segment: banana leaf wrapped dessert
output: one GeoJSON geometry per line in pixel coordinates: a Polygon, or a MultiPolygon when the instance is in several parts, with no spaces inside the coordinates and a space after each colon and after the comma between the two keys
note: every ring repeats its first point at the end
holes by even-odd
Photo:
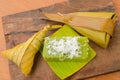
{"type": "MultiPolygon", "coordinates": [[[[63,55],[60,59],[59,56],[54,57],[54,56],[49,57],[51,56],[45,53],[49,50],[43,49],[42,57],[43,55],[43,57],[47,62],[51,68],[56,74],[57,75],[62,79],[64,79],[76,72],[86,65],[88,62],[94,58],[96,54],[94,50],[88,45],[88,39],[85,37],[80,37],[70,26],[66,25],[63,26],[59,25],[48,26],[50,25],[46,26],[45,25],[44,29],[43,29],[39,31],[35,34],[29,39],[25,42],[18,45],[10,49],[6,50],[2,52],[2,55],[12,61],[19,67],[20,67],[21,71],[27,76],[31,71],[32,67],[34,63],[34,59],[37,52],[39,51],[41,52],[40,48],[43,46],[43,42],[44,38],[45,37],[47,32],[52,29],[61,28],[51,36],[48,38],[52,39],[57,38],[59,40],[63,38],[64,39],[68,39],[69,42],[69,39],[78,40],[76,41],[82,45],[83,45],[78,52],[81,51],[80,54],[79,58],[75,58],[75,61],[73,58],[75,57],[70,57],[70,58],[65,60],[66,56],[63,55]],[[67,70],[65,69],[69,66],[70,66],[67,70]],[[62,61],[59,60],[62,59],[62,61]],[[60,72],[63,71],[62,73],[60,72]]],[[[44,48],[47,45],[45,40],[45,43],[44,48]]],[[[50,40],[48,39],[48,41],[52,41],[50,40]]]]}
{"type": "Polygon", "coordinates": [[[44,27],[44,29],[39,31],[35,34],[29,39],[25,42],[18,45],[10,49],[6,50],[2,52],[2,55],[12,61],[19,67],[20,67],[21,71],[27,76],[31,71],[33,64],[36,53],[39,51],[40,47],[42,47],[43,42],[44,38],[45,37],[47,32],[50,30],[51,26],[48,25],[44,27]]]}
{"type": "Polygon", "coordinates": [[[76,12],[72,13],[64,14],[59,13],[55,14],[49,13],[44,13],[44,15],[48,18],[46,19],[60,22],[70,25],[78,32],[83,35],[87,37],[91,40],[93,41],[100,46],[104,48],[106,48],[108,45],[110,38],[112,35],[114,30],[114,26],[116,18],[115,14],[111,12],[76,12]]]}
{"type": "Polygon", "coordinates": [[[88,44],[88,39],[85,37],[79,36],[79,34],[73,30],[70,26],[66,25],[65,25],[62,27],[57,31],[50,36],[46,38],[45,38],[43,51],[42,54],[43,57],[50,67],[56,74],[59,78],[63,80],[64,79],[70,76],[81,69],[82,68],[95,57],[96,53],[88,44]],[[79,44],[79,42],[81,44],[81,48],[79,44]],[[66,45],[66,48],[63,46],[66,45]],[[76,50],[79,49],[81,50],[76,50]],[[85,47],[82,47],[83,46],[85,47]]]}

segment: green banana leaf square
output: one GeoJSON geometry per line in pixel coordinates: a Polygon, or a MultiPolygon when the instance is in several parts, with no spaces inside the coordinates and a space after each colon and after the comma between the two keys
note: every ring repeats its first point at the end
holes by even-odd
{"type": "MultiPolygon", "coordinates": [[[[43,51],[42,55],[43,57],[50,67],[60,79],[64,79],[72,75],[76,72],[80,70],[82,68],[95,57],[96,53],[88,44],[87,48],[89,48],[89,50],[87,54],[83,55],[84,58],[85,56],[85,60],[80,59],[76,59],[79,61],[76,61],[72,60],[74,61],[70,60],[66,61],[62,60],[64,61],[59,61],[59,58],[57,61],[54,59],[48,59],[49,56],[51,56],[47,54],[47,50],[46,48],[47,44],[45,39],[43,51]]],[[[63,37],[72,37],[79,36],[79,34],[73,30],[70,26],[66,25],[65,25],[53,34],[49,37],[51,38],[54,39],[52,38],[57,38],[59,39],[63,37]]],[[[85,39],[81,40],[84,41],[84,40],[85,39]]],[[[85,48],[84,49],[85,51],[85,48]]]]}

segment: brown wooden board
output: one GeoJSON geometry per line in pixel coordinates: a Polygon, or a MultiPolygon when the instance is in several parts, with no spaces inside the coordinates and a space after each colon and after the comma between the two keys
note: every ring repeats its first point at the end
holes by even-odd
{"type": "MultiPolygon", "coordinates": [[[[44,20],[40,20],[43,16],[42,12],[53,12],[51,13],[58,12],[65,13],[81,11],[114,11],[114,9],[111,3],[111,0],[69,0],[66,2],[60,3],[50,6],[43,8],[38,9],[24,12],[6,16],[2,18],[3,22],[4,29],[7,46],[7,48],[10,48],[20,43],[25,41],[30,37],[36,32],[42,28],[46,24],[56,24],[56,23],[44,20]]],[[[90,44],[92,48],[96,51],[97,55],[91,62],[82,69],[73,75],[66,79],[67,80],[72,80],[81,79],[93,76],[115,71],[120,70],[120,30],[120,26],[118,22],[117,21],[114,33],[112,38],[110,41],[109,47],[106,49],[104,49],[98,46],[94,43],[90,41],[90,44]]],[[[32,71],[30,75],[26,77],[22,74],[20,70],[13,62],[9,61],[9,67],[12,80],[59,80],[59,79],[54,73],[43,59],[40,54],[39,52],[36,56],[34,65],[32,71]]]]}

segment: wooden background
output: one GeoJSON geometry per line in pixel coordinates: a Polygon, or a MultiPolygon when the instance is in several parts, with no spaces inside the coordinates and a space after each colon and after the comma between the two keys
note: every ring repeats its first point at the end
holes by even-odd
{"type": "MultiPolygon", "coordinates": [[[[23,11],[34,9],[41,7],[43,7],[47,5],[53,4],[59,1],[56,0],[46,0],[42,1],[38,0],[34,0],[34,4],[33,5],[33,1],[27,0],[20,0],[18,5],[18,1],[16,0],[12,0],[12,3],[11,0],[4,0],[0,2],[0,6],[3,6],[1,7],[0,8],[0,16],[4,16],[10,14],[11,14],[23,11]]],[[[7,60],[1,57],[0,58],[0,64],[3,64],[1,65],[0,66],[0,72],[1,70],[0,76],[0,80],[7,80],[11,79],[9,77],[9,72],[7,64],[7,60]],[[4,65],[4,70],[3,68],[4,65]]],[[[120,79],[119,74],[120,76],[120,72],[115,72],[117,73],[113,73],[111,74],[105,75],[98,77],[92,78],[92,80],[97,80],[95,79],[99,80],[103,80],[101,79],[105,78],[105,80],[112,80],[110,79],[114,80],[118,80],[120,79]]],[[[1,41],[0,46],[1,46],[0,49],[1,50],[5,49],[5,44],[4,40],[3,31],[1,26],[3,25],[1,23],[0,30],[0,43],[1,41]]],[[[106,0],[106,1],[102,0],[100,1],[104,1],[102,3],[104,6],[105,4],[108,5],[112,3],[107,3],[107,1],[110,1],[112,0],[106,0]]],[[[98,5],[97,7],[102,7],[98,5]]],[[[116,4],[117,3],[118,5],[118,2],[114,3],[116,4]]],[[[63,0],[58,0],[61,1],[63,0]]]]}

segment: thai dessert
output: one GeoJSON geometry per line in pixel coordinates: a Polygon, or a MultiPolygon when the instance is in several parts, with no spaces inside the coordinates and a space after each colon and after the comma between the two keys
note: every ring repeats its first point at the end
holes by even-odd
{"type": "Polygon", "coordinates": [[[42,47],[44,38],[45,37],[47,32],[50,30],[51,26],[49,25],[48,25],[44,27],[44,29],[39,31],[35,34],[29,39],[25,42],[17,45],[14,47],[10,49],[6,50],[2,52],[2,55],[12,61],[19,67],[20,67],[21,71],[27,76],[31,71],[32,67],[34,63],[34,59],[37,52],[39,51],[40,47],[42,47]]]}
{"type": "Polygon", "coordinates": [[[56,14],[50,13],[45,13],[43,14],[47,17],[44,19],[46,19],[59,22],[64,23],[64,25],[48,25],[44,26],[44,28],[40,30],[36,33],[29,39],[25,42],[19,44],[14,47],[9,49],[2,52],[2,55],[10,60],[16,64],[21,70],[26,77],[31,71],[34,64],[34,60],[35,56],[38,52],[39,51],[44,59],[48,64],[50,67],[60,79],[64,79],[72,75],[76,72],[78,71],[86,65],[96,56],[96,52],[91,47],[89,44],[89,39],[94,42],[100,46],[104,48],[107,48],[111,37],[112,37],[114,29],[114,25],[116,20],[116,17],[114,13],[110,12],[76,12],[72,13],[65,14],[57,13],[56,14]],[[46,37],[47,32],[54,29],[58,29],[52,34],[48,34],[51,35],[46,37]]]}
{"type": "Polygon", "coordinates": [[[95,57],[96,53],[89,45],[89,39],[88,41],[87,37],[80,36],[78,33],[73,30],[71,26],[67,25],[62,26],[59,30],[58,30],[50,36],[45,38],[43,51],[42,54],[43,57],[50,67],[56,74],[60,79],[64,79],[70,76],[81,69],[82,68],[95,57]]]}
{"type": "Polygon", "coordinates": [[[116,17],[114,13],[112,12],[76,12],[72,13],[65,14],[57,13],[56,14],[50,13],[45,13],[43,14],[47,17],[44,19],[46,19],[50,20],[64,23],[69,25],[73,27],[76,31],[82,35],[87,37],[94,42],[100,46],[104,48],[107,48],[108,46],[109,41],[112,36],[114,30],[114,26],[116,19],[116,17]]]}

